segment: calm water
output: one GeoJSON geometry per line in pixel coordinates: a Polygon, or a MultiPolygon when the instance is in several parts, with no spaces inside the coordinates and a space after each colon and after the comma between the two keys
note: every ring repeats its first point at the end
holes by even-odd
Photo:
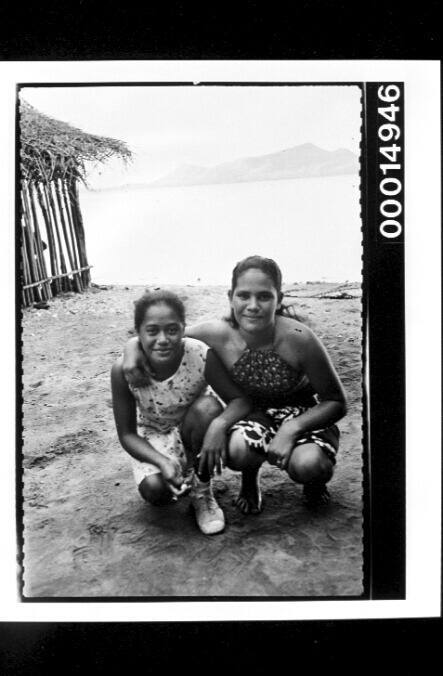
{"type": "Polygon", "coordinates": [[[137,284],[151,283],[192,284],[228,284],[234,262],[245,256],[256,253],[274,258],[281,264],[285,282],[326,279],[333,281],[360,280],[361,262],[361,230],[359,202],[359,179],[356,174],[334,177],[171,188],[133,189],[96,192],[82,191],[81,202],[85,225],[88,256],[94,281],[104,283],[137,284]]]}

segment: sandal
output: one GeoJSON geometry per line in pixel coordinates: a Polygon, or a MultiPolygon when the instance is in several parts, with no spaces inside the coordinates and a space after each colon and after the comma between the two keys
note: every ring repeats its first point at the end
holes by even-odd
{"type": "Polygon", "coordinates": [[[330,495],[328,490],[326,484],[318,482],[311,482],[304,485],[303,492],[303,500],[305,505],[310,508],[314,508],[319,506],[328,504],[330,500],[330,495]]]}

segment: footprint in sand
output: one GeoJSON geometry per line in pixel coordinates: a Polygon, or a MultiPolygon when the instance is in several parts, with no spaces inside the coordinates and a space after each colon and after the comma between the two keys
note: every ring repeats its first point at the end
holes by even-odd
{"type": "Polygon", "coordinates": [[[92,523],[87,526],[88,535],[85,533],[76,541],[80,543],[71,549],[74,568],[84,567],[87,562],[95,559],[97,555],[106,556],[112,551],[115,534],[118,529],[114,526],[92,523]]]}
{"type": "Polygon", "coordinates": [[[115,535],[118,529],[114,526],[92,523],[87,526],[89,534],[92,548],[98,549],[100,553],[109,552],[112,548],[115,535]]]}

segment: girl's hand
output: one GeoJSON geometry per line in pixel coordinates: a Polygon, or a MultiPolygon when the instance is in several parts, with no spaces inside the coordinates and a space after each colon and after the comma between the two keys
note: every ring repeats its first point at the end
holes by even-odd
{"type": "Polygon", "coordinates": [[[148,369],[141,364],[132,368],[123,369],[125,377],[127,381],[132,387],[137,388],[147,387],[150,383],[150,374],[148,369]]]}
{"type": "Polygon", "coordinates": [[[176,495],[181,495],[184,490],[183,483],[184,485],[184,479],[180,463],[176,460],[172,458],[165,458],[162,462],[160,468],[162,475],[171,491],[176,495]]]}
{"type": "Polygon", "coordinates": [[[227,441],[225,429],[224,425],[218,425],[216,418],[209,426],[206,432],[200,452],[199,459],[198,473],[201,475],[206,467],[211,477],[216,469],[217,474],[221,474],[223,466],[226,462],[227,454],[227,441]]]}
{"type": "Polygon", "coordinates": [[[131,339],[126,345],[124,349],[123,362],[122,366],[124,375],[128,383],[134,387],[142,387],[148,385],[150,381],[150,376],[148,363],[144,354],[141,348],[138,340],[131,339]]]}
{"type": "Polygon", "coordinates": [[[275,436],[270,443],[268,449],[268,462],[273,465],[276,465],[279,469],[286,470],[296,441],[296,435],[293,430],[285,429],[285,423],[280,428],[275,436]]]}

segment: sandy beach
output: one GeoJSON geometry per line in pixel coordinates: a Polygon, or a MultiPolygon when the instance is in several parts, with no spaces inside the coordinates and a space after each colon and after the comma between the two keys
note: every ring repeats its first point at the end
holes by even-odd
{"type": "MultiPolygon", "coordinates": [[[[158,508],[144,504],[135,486],[128,457],[119,444],[114,426],[110,388],[110,369],[132,331],[132,303],[146,287],[118,286],[103,288],[93,287],[83,294],[67,294],[51,300],[49,309],[26,309],[23,313],[23,399],[24,597],[245,597],[354,596],[362,593],[361,301],[358,285],[349,285],[349,297],[325,298],[320,295],[335,286],[315,283],[292,285],[288,290],[300,315],[322,339],[341,378],[348,397],[349,413],[340,423],[341,442],[335,474],[330,484],[331,503],[311,512],[301,502],[302,489],[276,468],[265,464],[261,475],[264,509],[261,515],[244,516],[232,504],[239,490],[240,476],[227,469],[214,483],[216,495],[225,512],[227,524],[224,533],[207,538],[198,531],[187,496],[174,505],[158,508]]],[[[226,287],[181,286],[172,288],[185,300],[189,324],[224,315],[227,310],[226,287]]]]}

